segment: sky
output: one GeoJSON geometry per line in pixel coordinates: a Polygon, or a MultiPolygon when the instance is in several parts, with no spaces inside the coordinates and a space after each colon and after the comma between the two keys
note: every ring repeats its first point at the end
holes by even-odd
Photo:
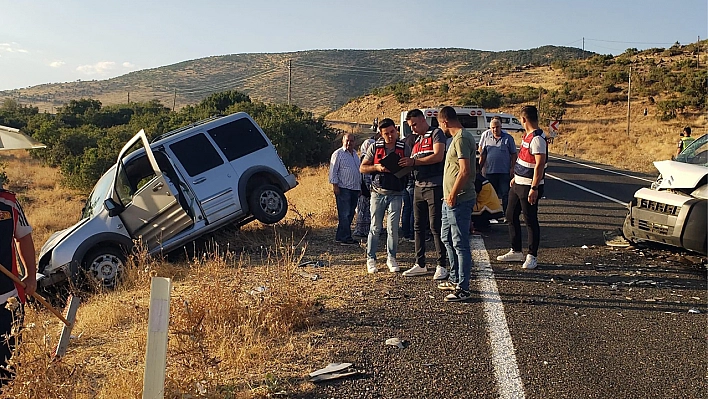
{"type": "Polygon", "coordinates": [[[530,49],[546,45],[577,47],[597,53],[618,55],[628,48],[670,47],[675,42],[686,44],[708,37],[708,0],[429,0],[263,0],[249,1],[175,0],[160,2],[147,0],[95,1],[63,0],[0,0],[0,90],[19,89],[40,84],[111,78],[134,71],[158,67],[203,57],[243,53],[273,53],[320,49],[462,48],[491,51],[530,49]]]}

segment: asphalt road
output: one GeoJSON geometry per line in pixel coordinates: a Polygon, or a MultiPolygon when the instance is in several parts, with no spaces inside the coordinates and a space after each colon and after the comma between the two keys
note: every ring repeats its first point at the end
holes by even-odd
{"type": "MultiPolygon", "coordinates": [[[[627,203],[638,188],[648,186],[655,176],[643,176],[585,162],[585,166],[568,159],[551,158],[544,198],[540,201],[541,245],[537,270],[522,270],[519,264],[497,262],[495,257],[509,250],[507,225],[494,225],[491,232],[472,240],[481,249],[474,251],[473,300],[467,303],[443,303],[444,293],[436,289],[429,277],[408,278],[388,273],[367,276],[360,253],[352,261],[357,267],[349,287],[338,295],[349,304],[344,310],[331,311],[323,318],[334,360],[352,362],[363,375],[318,384],[306,397],[332,398],[708,398],[708,345],[707,336],[708,294],[705,269],[688,262],[681,253],[663,248],[614,249],[605,245],[602,232],[622,227],[627,203]],[[385,339],[398,336],[411,344],[404,349],[383,345],[385,339]]],[[[399,261],[403,267],[413,263],[412,244],[399,245],[399,261]]]]}

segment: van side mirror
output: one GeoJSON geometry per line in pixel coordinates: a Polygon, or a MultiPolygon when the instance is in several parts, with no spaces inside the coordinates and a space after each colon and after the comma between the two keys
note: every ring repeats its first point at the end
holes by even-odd
{"type": "Polygon", "coordinates": [[[121,205],[115,202],[112,198],[109,198],[104,201],[104,205],[107,210],[108,210],[109,214],[111,217],[119,215],[124,209],[121,205]]]}

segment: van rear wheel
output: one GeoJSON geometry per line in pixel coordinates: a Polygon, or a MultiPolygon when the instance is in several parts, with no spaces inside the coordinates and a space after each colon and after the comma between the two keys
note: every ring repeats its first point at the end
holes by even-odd
{"type": "Polygon", "coordinates": [[[90,283],[97,288],[115,288],[116,285],[124,270],[127,258],[123,251],[117,248],[112,247],[96,248],[89,252],[84,258],[83,264],[85,273],[90,283]]]}
{"type": "Polygon", "coordinates": [[[284,218],[287,212],[288,205],[287,200],[282,190],[276,186],[267,184],[256,187],[251,194],[248,199],[249,208],[254,217],[261,222],[267,224],[273,224],[278,222],[284,218]]]}

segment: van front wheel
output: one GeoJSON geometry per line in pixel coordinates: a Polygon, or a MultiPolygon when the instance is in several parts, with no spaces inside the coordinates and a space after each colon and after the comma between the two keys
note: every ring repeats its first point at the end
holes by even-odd
{"type": "Polygon", "coordinates": [[[123,272],[127,258],[123,251],[117,248],[111,247],[104,247],[102,248],[97,248],[89,252],[84,258],[84,271],[91,284],[98,288],[114,288],[123,272]]]}
{"type": "Polygon", "coordinates": [[[248,199],[249,208],[254,217],[261,222],[267,224],[272,224],[276,223],[284,218],[287,212],[288,205],[287,200],[283,192],[279,187],[272,185],[262,185],[255,188],[248,199]]]}

